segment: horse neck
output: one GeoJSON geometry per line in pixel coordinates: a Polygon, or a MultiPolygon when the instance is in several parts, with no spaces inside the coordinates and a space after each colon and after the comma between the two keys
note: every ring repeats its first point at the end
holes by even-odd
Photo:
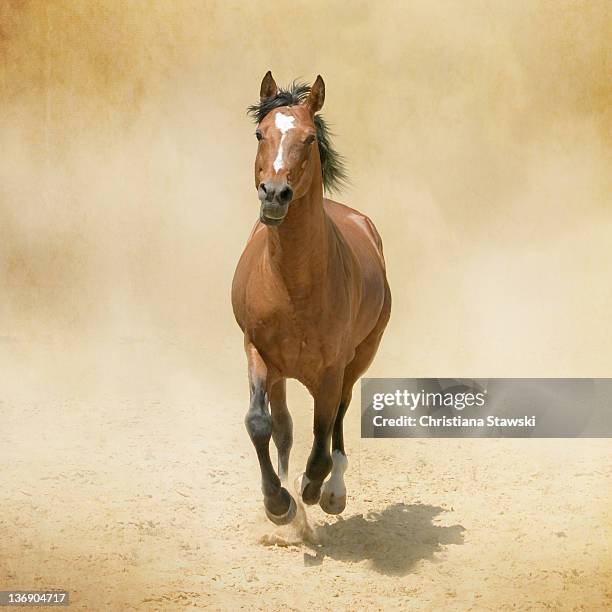
{"type": "Polygon", "coordinates": [[[323,208],[323,192],[320,171],[315,176],[307,193],[289,205],[289,210],[282,224],[277,227],[268,227],[268,252],[272,265],[280,273],[289,292],[295,297],[309,297],[316,287],[321,285],[327,273],[330,244],[333,235],[329,219],[323,208]]]}

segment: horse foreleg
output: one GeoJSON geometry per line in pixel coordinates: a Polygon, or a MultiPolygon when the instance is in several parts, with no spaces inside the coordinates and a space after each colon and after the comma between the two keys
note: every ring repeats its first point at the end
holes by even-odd
{"type": "Polygon", "coordinates": [[[344,481],[344,474],[348,466],[348,462],[344,448],[343,429],[343,419],[351,400],[353,381],[348,386],[345,382],[340,403],[334,424],[332,438],[332,466],[330,478],[324,483],[319,504],[324,511],[329,514],[340,514],[344,509],[346,505],[346,487],[344,481]]]}
{"type": "Polygon", "coordinates": [[[346,487],[344,481],[344,474],[348,466],[348,461],[345,453],[343,431],[343,420],[351,400],[353,386],[358,379],[365,371],[372,361],[377,350],[388,319],[389,303],[387,299],[378,324],[368,337],[357,347],[353,360],[349,363],[344,372],[341,398],[333,428],[332,441],[332,464],[331,476],[325,483],[321,493],[320,506],[327,514],[340,514],[346,506],[346,487]]]}
{"type": "Polygon", "coordinates": [[[286,382],[284,378],[273,385],[270,394],[270,402],[272,422],[272,437],[278,452],[278,474],[282,483],[286,483],[288,478],[289,460],[290,453],[293,441],[293,426],[292,419],[287,407],[286,400],[286,382]]]}
{"type": "Polygon", "coordinates": [[[322,382],[313,394],[314,398],[314,425],[313,430],[314,438],[312,448],[302,480],[301,492],[304,503],[311,505],[317,503],[319,499],[323,482],[332,469],[332,460],[330,452],[330,445],[331,435],[341,397],[342,381],[342,371],[329,371],[323,378],[322,382]]]}
{"type": "Polygon", "coordinates": [[[279,478],[275,472],[270,459],[269,444],[273,429],[272,418],[268,410],[268,368],[255,347],[247,341],[245,347],[248,363],[250,390],[250,406],[245,418],[245,425],[256,451],[261,471],[262,489],[266,514],[271,521],[279,525],[289,523],[294,518],[296,511],[296,503],[286,489],[282,486],[279,478]]]}

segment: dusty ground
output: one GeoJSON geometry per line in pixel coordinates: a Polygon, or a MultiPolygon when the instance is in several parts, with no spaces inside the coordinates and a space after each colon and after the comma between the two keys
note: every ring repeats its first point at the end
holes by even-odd
{"type": "MultiPolygon", "coordinates": [[[[69,589],[74,609],[95,610],[312,609],[601,610],[612,606],[611,517],[612,466],[610,440],[360,440],[358,432],[358,403],[354,403],[348,423],[348,506],[342,518],[327,517],[318,507],[306,510],[313,537],[303,528],[276,528],[263,517],[256,459],[242,425],[247,389],[240,372],[196,382],[188,377],[157,376],[141,367],[145,355],[157,354],[157,347],[136,345],[118,351],[123,371],[99,389],[47,393],[43,400],[24,372],[24,389],[3,396],[0,438],[4,462],[0,485],[0,583],[3,589],[69,589]]],[[[310,441],[310,410],[306,395],[294,386],[289,390],[297,440],[292,459],[292,475],[301,474],[310,441]]]]}

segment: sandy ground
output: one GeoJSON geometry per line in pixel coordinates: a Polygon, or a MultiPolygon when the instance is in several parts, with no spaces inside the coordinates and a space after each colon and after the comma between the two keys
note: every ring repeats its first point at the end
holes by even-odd
{"type": "MultiPolygon", "coordinates": [[[[307,509],[307,524],[277,528],[264,517],[255,455],[242,425],[247,389],[242,373],[212,377],[206,382],[142,373],[142,356],[156,353],[155,346],[121,349],[121,378],[95,390],[41,394],[33,387],[3,395],[0,437],[4,463],[0,484],[0,583],[3,589],[69,589],[74,610],[185,610],[206,608],[223,610],[404,609],[443,610],[601,610],[612,607],[611,518],[612,465],[610,440],[360,440],[357,400],[347,420],[348,506],[342,518],[328,517],[317,507],[307,509]]],[[[301,474],[311,441],[309,397],[294,384],[290,388],[290,406],[294,415],[296,439],[291,466],[292,477],[301,474]]]]}

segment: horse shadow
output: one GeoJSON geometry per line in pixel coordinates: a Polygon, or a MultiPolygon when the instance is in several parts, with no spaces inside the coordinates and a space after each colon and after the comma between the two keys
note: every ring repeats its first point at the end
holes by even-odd
{"type": "Polygon", "coordinates": [[[377,572],[391,576],[398,576],[410,573],[420,560],[436,561],[436,554],[442,552],[445,546],[463,544],[465,530],[461,525],[445,526],[433,524],[433,520],[445,510],[443,508],[424,504],[414,504],[394,503],[380,512],[371,512],[366,515],[355,515],[345,520],[340,517],[337,522],[318,526],[315,531],[316,540],[321,543],[309,546],[316,555],[304,554],[304,565],[320,565],[326,556],[336,560],[357,562],[369,559],[371,568],[377,572]]]}

